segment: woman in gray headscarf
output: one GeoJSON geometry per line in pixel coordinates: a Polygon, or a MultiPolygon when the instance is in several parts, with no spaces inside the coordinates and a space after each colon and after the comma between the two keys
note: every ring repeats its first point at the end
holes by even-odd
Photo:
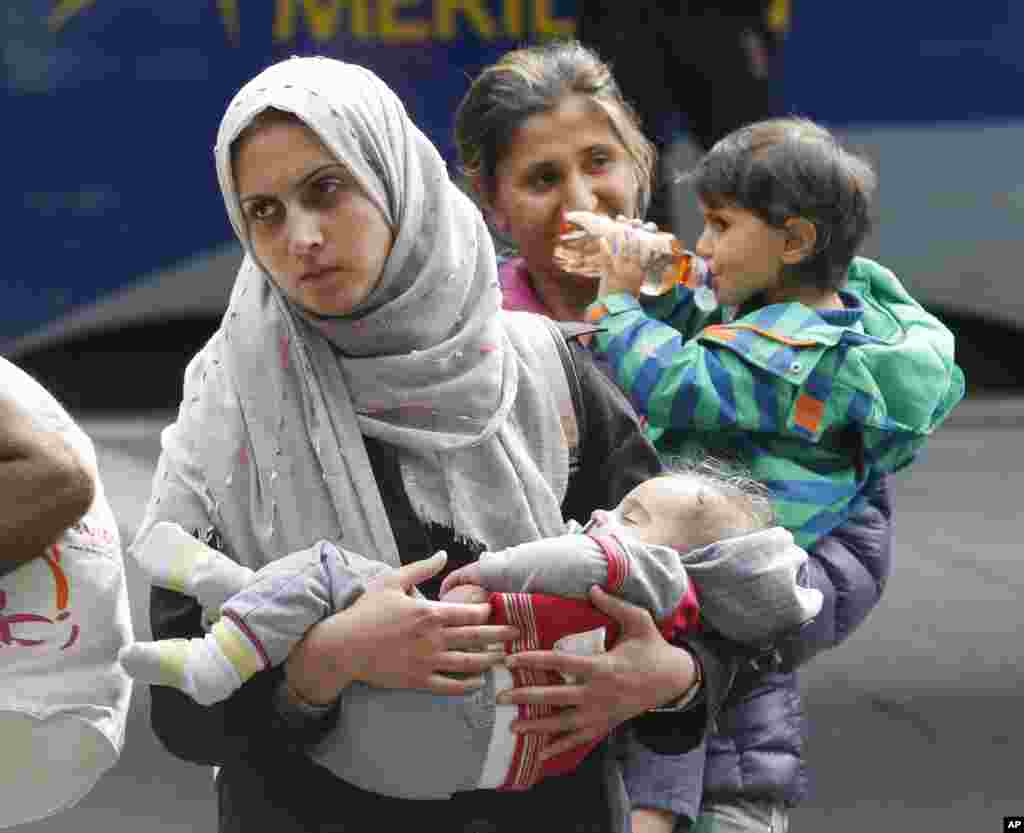
{"type": "MultiPolygon", "coordinates": [[[[246,253],[222,326],[189,365],[178,420],[167,428],[151,501],[137,541],[158,521],[174,521],[253,569],[323,539],[400,569],[370,582],[354,605],[312,628],[282,667],[257,675],[230,699],[207,708],[169,687],[152,689],[153,728],[173,755],[219,766],[220,830],[336,831],[418,824],[427,829],[521,831],[527,823],[563,830],[623,830],[627,811],[612,744],[604,743],[571,775],[547,780],[528,792],[466,791],[440,802],[396,799],[361,791],[314,764],[304,750],[318,743],[345,743],[331,730],[348,697],[389,697],[402,709],[409,688],[469,697],[501,656],[481,649],[514,636],[507,628],[488,625],[489,607],[435,602],[444,565],[430,554],[446,549],[448,570],[474,559],[481,552],[561,533],[564,515],[584,521],[595,508],[610,506],[660,467],[625,400],[581,352],[574,355],[582,399],[580,463],[573,473],[545,352],[555,346],[526,314],[502,313],[493,247],[481,214],[450,181],[443,161],[383,82],[363,68],[319,57],[287,60],[263,72],[238,92],[222,121],[215,149],[218,175],[228,214],[246,253]]],[[[621,622],[625,634],[611,654],[595,657],[534,656],[535,663],[578,676],[574,686],[518,688],[509,700],[553,706],[551,717],[527,722],[523,729],[551,734],[563,748],[603,734],[627,720],[650,746],[679,752],[698,741],[719,702],[731,659],[707,640],[676,646],[664,641],[645,612],[595,591],[594,602],[621,622]],[[676,700],[694,685],[700,663],[706,709],[645,712],[676,700]]],[[[151,611],[154,638],[201,636],[203,613],[193,599],[154,588],[151,611]]]]}

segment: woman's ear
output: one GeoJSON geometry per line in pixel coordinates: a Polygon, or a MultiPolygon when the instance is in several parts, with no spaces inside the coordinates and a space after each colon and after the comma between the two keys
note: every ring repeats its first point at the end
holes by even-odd
{"type": "Polygon", "coordinates": [[[502,234],[507,234],[509,230],[509,225],[504,214],[496,210],[492,209],[485,211],[485,216],[493,227],[502,234]]]}
{"type": "Polygon", "coordinates": [[[497,210],[482,178],[478,173],[468,178],[474,195],[483,215],[489,224],[500,233],[507,233],[507,222],[503,214],[497,210]]]}
{"type": "Polygon", "coordinates": [[[787,265],[794,265],[813,255],[816,249],[817,241],[817,229],[813,223],[803,217],[793,217],[785,221],[785,233],[786,237],[782,257],[783,263],[787,265]]]}

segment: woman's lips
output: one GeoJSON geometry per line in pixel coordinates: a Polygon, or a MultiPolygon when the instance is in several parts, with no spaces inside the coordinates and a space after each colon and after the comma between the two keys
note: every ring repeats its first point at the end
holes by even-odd
{"type": "Polygon", "coordinates": [[[319,269],[310,271],[300,276],[299,283],[316,282],[332,274],[337,271],[336,267],[324,267],[319,269]]]}

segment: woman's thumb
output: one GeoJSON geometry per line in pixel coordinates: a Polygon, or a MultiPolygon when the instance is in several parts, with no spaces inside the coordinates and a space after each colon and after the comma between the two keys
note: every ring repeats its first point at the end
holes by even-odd
{"type": "Polygon", "coordinates": [[[403,589],[408,589],[430,579],[439,573],[444,567],[447,561],[447,553],[442,550],[427,558],[403,566],[395,573],[403,589]]]}
{"type": "Polygon", "coordinates": [[[620,626],[623,633],[638,634],[645,632],[654,626],[653,619],[647,611],[616,596],[607,593],[595,585],[590,590],[589,597],[594,606],[617,622],[620,626]]]}

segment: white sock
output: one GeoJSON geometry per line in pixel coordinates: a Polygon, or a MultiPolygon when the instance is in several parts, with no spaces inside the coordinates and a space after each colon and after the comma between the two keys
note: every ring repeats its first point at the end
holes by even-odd
{"type": "Polygon", "coordinates": [[[263,668],[263,664],[255,648],[238,628],[228,619],[220,619],[204,638],[172,639],[153,642],[136,642],[121,649],[119,659],[127,674],[137,680],[153,685],[164,685],[183,691],[200,704],[209,705],[225,699],[235,692],[244,681],[263,668]]]}

